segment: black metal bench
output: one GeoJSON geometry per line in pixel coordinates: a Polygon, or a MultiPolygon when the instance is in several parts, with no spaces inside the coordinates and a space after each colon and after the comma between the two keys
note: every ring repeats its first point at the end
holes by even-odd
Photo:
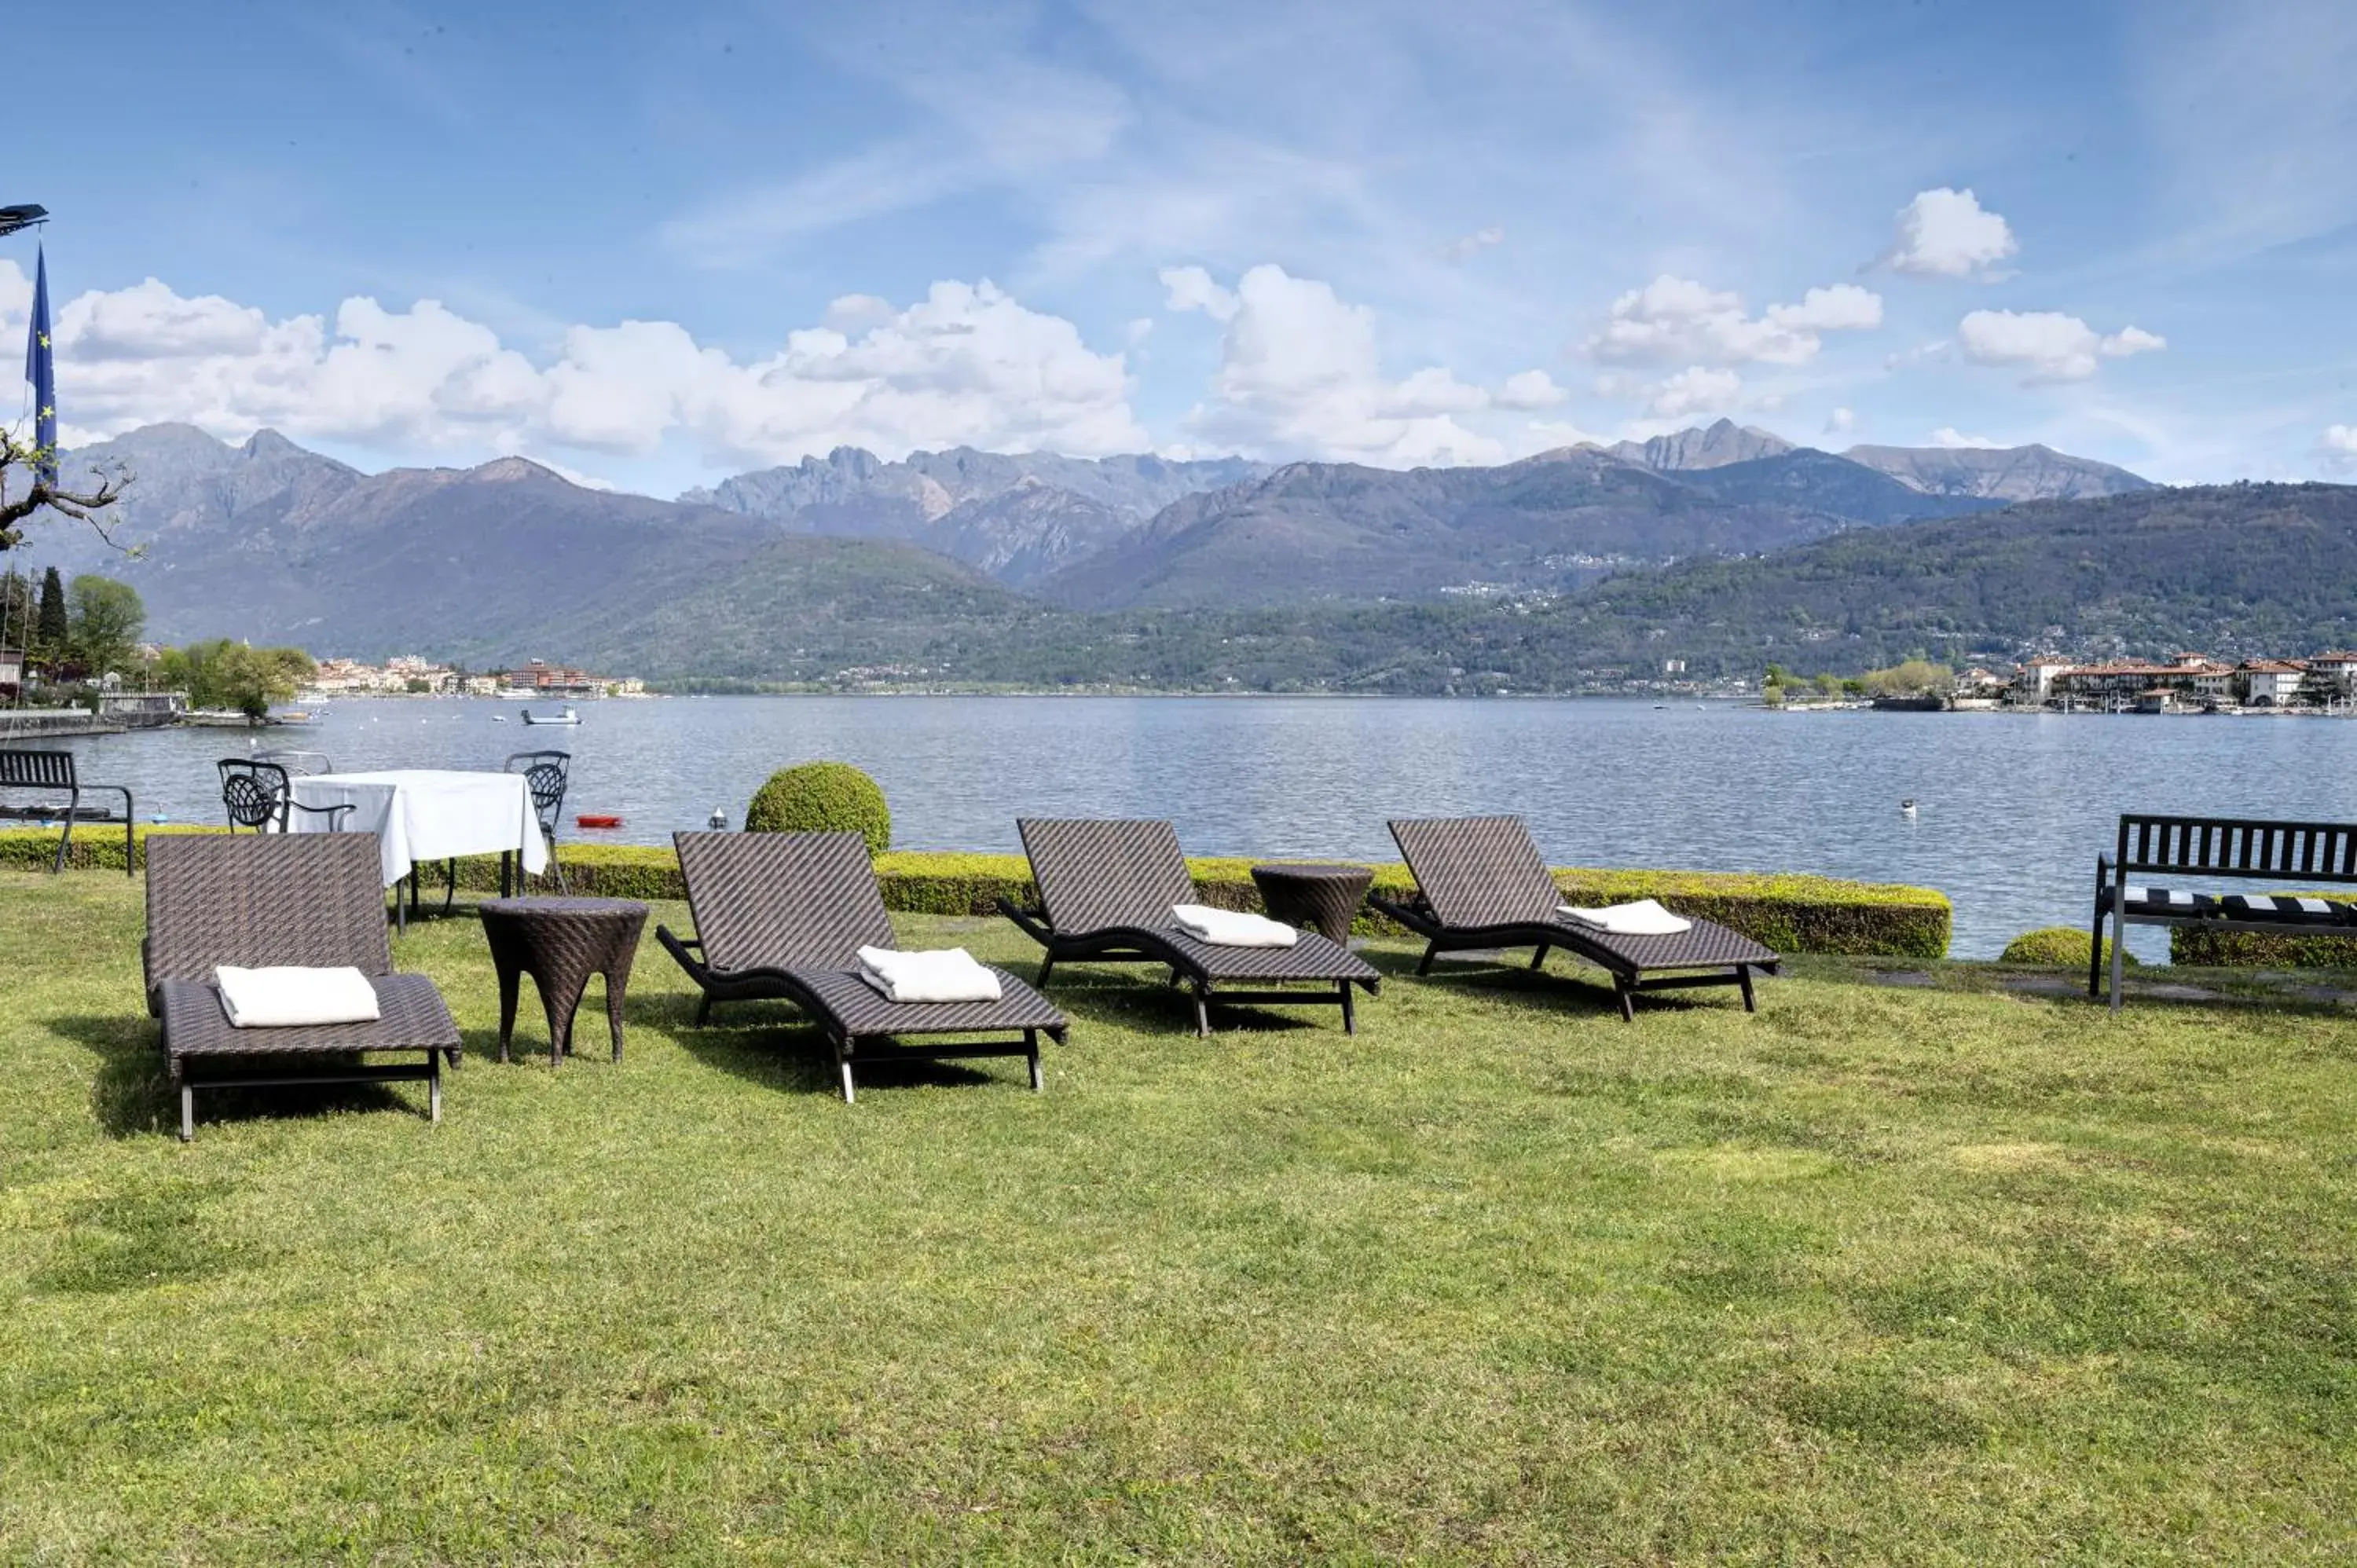
{"type": "Polygon", "coordinates": [[[61,872],[66,863],[72,828],[77,821],[111,824],[118,819],[108,807],[81,804],[84,792],[100,792],[121,795],[123,803],[120,818],[125,832],[125,875],[133,875],[135,864],[133,797],[129,789],[117,786],[81,783],[78,779],[74,755],[70,752],[0,747],[0,791],[30,791],[66,795],[64,808],[0,803],[0,819],[46,822],[62,820],[64,825],[52,871],[61,872]]]}
{"type": "Polygon", "coordinates": [[[2357,936],[2357,902],[2276,894],[2220,895],[2129,883],[2130,875],[2259,879],[2296,883],[2357,883],[2357,825],[2127,814],[2120,817],[2116,850],[2098,855],[2088,990],[2091,997],[2103,995],[2103,924],[2111,917],[2115,934],[2108,1000],[2113,1010],[2121,1006],[2125,925],[2130,923],[2318,934],[2340,929],[2357,936]]]}

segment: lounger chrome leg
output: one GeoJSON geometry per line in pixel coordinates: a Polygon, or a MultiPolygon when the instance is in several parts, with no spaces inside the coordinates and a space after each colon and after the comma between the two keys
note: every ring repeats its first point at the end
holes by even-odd
{"type": "Polygon", "coordinates": [[[1199,1038],[1208,1038],[1211,1032],[1206,994],[1200,985],[1194,990],[1194,1000],[1199,1038]]]}
{"type": "Polygon", "coordinates": [[[193,1084],[184,1081],[180,1088],[180,1125],[179,1135],[182,1142],[192,1142],[194,1132],[193,1096],[193,1084]]]}
{"type": "Polygon", "coordinates": [[[439,1052],[429,1050],[427,1056],[429,1069],[429,1122],[437,1126],[441,1119],[441,1059],[439,1052]]]}
{"type": "Polygon", "coordinates": [[[1345,980],[1338,983],[1340,1009],[1346,1035],[1354,1035],[1355,1029],[1354,1008],[1351,982],[1345,980]]]}
{"type": "Polygon", "coordinates": [[[837,1042],[835,1048],[835,1054],[840,1081],[840,1088],[843,1099],[846,1104],[855,1103],[856,1100],[853,1069],[850,1052],[847,1044],[837,1042]]]}
{"type": "Polygon", "coordinates": [[[1626,978],[1615,975],[1616,994],[1624,1022],[1634,1023],[1634,1009],[1633,1004],[1634,988],[1626,978]]]}

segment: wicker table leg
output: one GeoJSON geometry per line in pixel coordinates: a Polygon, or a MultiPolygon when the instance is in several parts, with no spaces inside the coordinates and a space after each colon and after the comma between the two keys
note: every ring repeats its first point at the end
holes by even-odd
{"type": "Polygon", "coordinates": [[[499,1060],[504,1064],[510,1059],[510,1048],[519,996],[521,970],[502,953],[494,950],[500,997],[500,1018],[499,1035],[499,1060]]]}
{"type": "Polygon", "coordinates": [[[563,1057],[571,1051],[570,1037],[575,1016],[586,988],[589,972],[569,972],[554,979],[546,975],[537,976],[549,1025],[552,1068],[559,1065],[563,1057]]]}

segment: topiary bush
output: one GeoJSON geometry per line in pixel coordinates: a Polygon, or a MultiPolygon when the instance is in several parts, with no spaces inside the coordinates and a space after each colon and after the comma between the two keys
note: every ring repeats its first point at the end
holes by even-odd
{"type": "MultiPolygon", "coordinates": [[[[2061,966],[2084,969],[2090,961],[2092,938],[2087,931],[2072,928],[2047,928],[2027,932],[2011,940],[1999,958],[2002,963],[2061,966]]],[[[2111,960],[2113,941],[2104,940],[2102,961],[2107,967],[2111,960]]],[[[2139,966],[2133,953],[2125,956],[2126,967],[2139,966]]]]}
{"type": "Polygon", "coordinates": [[[783,769],[772,775],[751,799],[744,822],[748,832],[801,832],[851,831],[863,835],[872,857],[885,853],[890,843],[890,816],[883,792],[871,778],[855,767],[839,762],[814,762],[783,769]]]}

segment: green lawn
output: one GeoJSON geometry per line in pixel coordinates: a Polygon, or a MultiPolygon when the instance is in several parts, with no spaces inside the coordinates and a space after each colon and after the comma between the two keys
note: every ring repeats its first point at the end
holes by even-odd
{"type": "MultiPolygon", "coordinates": [[[[1178,1000],[1112,971],[1081,970],[1058,992],[1075,1026],[1035,1098],[1017,1060],[870,1075],[845,1108],[783,1007],[742,1006],[733,1026],[695,1032],[684,982],[649,938],[630,998],[628,1060],[609,1066],[593,1002],[575,1062],[493,1061],[494,979],[470,918],[414,928],[396,952],[443,984],[471,1047],[436,1130],[417,1114],[423,1087],[217,1102],[193,1146],[178,1143],[138,987],[139,886],[114,875],[5,873],[0,894],[0,1558],[11,1562],[1464,1561],[1469,1562],[2345,1562],[2357,1552],[2357,1020],[2330,1004],[2140,1003],[2116,1020],[2080,1002],[1996,993],[1969,969],[1902,989],[1828,961],[1767,986],[1756,1018],[1723,993],[1650,1004],[1626,1027],[1598,986],[1467,967],[1419,983],[1405,947],[1379,948],[1387,986],[1346,1039],[1329,1008],[1248,1015],[1202,1043],[1178,1000]]],[[[1022,957],[1011,929],[909,918],[906,936],[1022,957]]]]}

